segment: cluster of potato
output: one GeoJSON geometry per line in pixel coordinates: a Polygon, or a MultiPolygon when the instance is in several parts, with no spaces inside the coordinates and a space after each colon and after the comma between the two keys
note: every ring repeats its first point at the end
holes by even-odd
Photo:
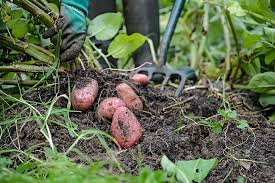
{"type": "MultiPolygon", "coordinates": [[[[141,99],[129,85],[125,83],[122,83],[116,86],[117,97],[112,97],[104,99],[99,105],[97,111],[97,116],[108,119],[112,119],[111,130],[112,135],[116,139],[120,146],[124,148],[128,148],[132,146],[138,142],[142,135],[142,128],[138,120],[135,116],[132,111],[139,112],[143,111],[143,104],[141,99]]],[[[98,84],[96,80],[92,79],[84,86],[79,88],[76,86],[73,87],[71,99],[72,105],[75,110],[79,110],[84,111],[90,109],[97,96],[98,92],[98,84]]],[[[149,83],[149,79],[146,75],[142,74],[134,74],[130,79],[134,82],[145,86],[149,83]]]]}

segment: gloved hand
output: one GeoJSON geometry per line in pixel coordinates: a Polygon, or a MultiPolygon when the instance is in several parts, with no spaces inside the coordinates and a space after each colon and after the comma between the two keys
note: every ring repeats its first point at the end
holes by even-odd
{"type": "Polygon", "coordinates": [[[88,11],[88,0],[61,0],[61,4],[59,17],[56,21],[55,25],[44,32],[43,38],[51,38],[51,41],[55,44],[57,41],[57,32],[62,28],[62,39],[60,59],[62,61],[67,61],[75,59],[79,54],[85,41],[87,29],[86,24],[86,18],[88,11]]]}

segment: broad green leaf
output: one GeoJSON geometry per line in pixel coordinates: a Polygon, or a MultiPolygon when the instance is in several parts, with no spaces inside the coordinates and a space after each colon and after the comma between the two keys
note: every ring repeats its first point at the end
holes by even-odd
{"type": "Polygon", "coordinates": [[[57,5],[54,3],[48,3],[49,6],[54,12],[59,13],[59,9],[57,5]]]}
{"type": "Polygon", "coordinates": [[[17,20],[13,23],[11,27],[12,29],[12,35],[16,38],[23,38],[28,31],[28,20],[21,20],[19,19],[17,20]]]}
{"type": "Polygon", "coordinates": [[[130,35],[122,34],[121,34],[115,37],[115,38],[111,43],[108,49],[109,56],[110,55],[111,55],[115,58],[127,58],[135,51],[141,46],[143,45],[147,38],[144,36],[138,33],[134,33],[130,35]]]}
{"type": "Polygon", "coordinates": [[[265,64],[269,65],[269,64],[273,63],[271,62],[275,60],[275,49],[272,50],[266,54],[265,59],[265,64]]]}
{"type": "Polygon", "coordinates": [[[101,40],[103,41],[112,39],[118,32],[123,22],[123,18],[121,14],[122,13],[106,13],[96,17],[92,20],[90,25],[88,29],[88,33],[92,36],[95,36],[97,40],[101,40]]]}
{"type": "Polygon", "coordinates": [[[248,15],[246,13],[242,8],[239,3],[240,2],[235,1],[233,2],[232,3],[228,8],[228,10],[232,15],[239,16],[244,16],[248,15]]]}
{"type": "Polygon", "coordinates": [[[275,89],[275,72],[267,72],[263,73],[257,74],[249,81],[249,85],[248,83],[247,88],[254,92],[259,93],[268,93],[270,91],[275,89]]]}
{"type": "Polygon", "coordinates": [[[163,169],[171,175],[176,175],[177,179],[181,182],[186,183],[192,183],[192,179],[189,179],[187,174],[184,172],[172,162],[167,158],[168,157],[164,155],[161,159],[161,165],[163,169]]]}
{"type": "Polygon", "coordinates": [[[264,30],[264,34],[268,37],[268,41],[272,42],[273,44],[275,41],[275,29],[266,27],[264,27],[263,30],[264,30]]]}
{"type": "Polygon", "coordinates": [[[212,168],[216,165],[217,161],[217,159],[211,159],[207,160],[201,159],[195,160],[181,161],[177,161],[175,164],[170,161],[166,156],[163,156],[161,160],[161,164],[164,170],[165,170],[172,174],[175,174],[179,182],[188,183],[197,182],[199,183],[203,181],[207,176],[212,168]]]}
{"type": "Polygon", "coordinates": [[[221,69],[218,68],[214,62],[209,62],[211,63],[207,63],[206,71],[206,75],[210,78],[217,78],[222,74],[221,69]]]}
{"type": "Polygon", "coordinates": [[[259,99],[260,104],[264,107],[268,106],[269,105],[275,105],[275,95],[261,95],[259,99]]]}
{"type": "Polygon", "coordinates": [[[12,17],[12,19],[18,19],[22,17],[23,17],[24,14],[23,13],[22,9],[16,9],[14,10],[13,10],[9,12],[12,17]]]}
{"type": "Polygon", "coordinates": [[[261,36],[254,34],[246,34],[244,38],[242,46],[246,48],[249,48],[254,47],[254,46],[257,42],[261,40],[261,36]]]}
{"type": "Polygon", "coordinates": [[[245,129],[245,128],[249,127],[249,126],[246,120],[242,120],[238,121],[238,123],[237,128],[241,129],[245,129]]]}
{"type": "Polygon", "coordinates": [[[258,57],[256,58],[249,63],[242,63],[241,65],[242,69],[246,72],[246,74],[252,77],[261,72],[261,64],[259,59],[258,57]]]}
{"type": "MultiPolygon", "coordinates": [[[[270,3],[269,5],[270,0],[239,0],[240,4],[242,8],[248,11],[250,11],[254,13],[259,14],[265,17],[266,18],[271,19],[275,18],[275,16],[274,14],[269,7],[270,3]]],[[[256,18],[256,17],[252,17],[256,20],[260,22],[262,22],[256,18]]]]}

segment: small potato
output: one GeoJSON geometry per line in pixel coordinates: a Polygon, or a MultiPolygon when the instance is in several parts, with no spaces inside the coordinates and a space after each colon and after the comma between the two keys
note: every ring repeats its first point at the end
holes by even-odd
{"type": "Polygon", "coordinates": [[[149,83],[149,77],[147,75],[143,74],[134,74],[131,78],[130,76],[130,80],[134,81],[134,82],[144,86],[147,86],[149,83]]]}
{"type": "Polygon", "coordinates": [[[87,110],[91,108],[93,103],[97,96],[98,92],[98,84],[96,80],[92,79],[91,79],[83,86],[79,86],[75,85],[72,90],[71,99],[73,109],[83,111],[87,110]]]}
{"type": "Polygon", "coordinates": [[[124,101],[119,98],[115,97],[111,97],[103,100],[100,104],[97,110],[97,115],[101,117],[111,119],[113,116],[116,110],[120,107],[126,107],[126,105],[124,101]]]}
{"type": "Polygon", "coordinates": [[[122,148],[128,148],[132,146],[136,143],[138,142],[142,135],[142,128],[136,117],[134,115],[128,108],[124,107],[119,107],[116,111],[113,116],[112,124],[111,125],[111,132],[114,137],[122,148]]]}
{"type": "Polygon", "coordinates": [[[134,110],[138,112],[142,111],[143,107],[143,104],[140,98],[135,92],[129,85],[125,83],[122,83],[118,85],[117,84],[116,89],[118,97],[122,99],[131,110],[134,110]]]}

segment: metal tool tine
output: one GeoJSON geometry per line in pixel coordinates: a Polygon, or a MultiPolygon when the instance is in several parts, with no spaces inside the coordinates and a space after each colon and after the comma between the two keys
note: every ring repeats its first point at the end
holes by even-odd
{"type": "Polygon", "coordinates": [[[171,76],[171,74],[166,74],[164,79],[161,85],[161,86],[160,90],[163,91],[164,89],[164,87],[168,82],[171,76]]]}
{"type": "Polygon", "coordinates": [[[149,80],[152,80],[153,74],[153,72],[152,71],[148,71],[148,76],[149,80]]]}
{"type": "Polygon", "coordinates": [[[178,87],[176,92],[175,95],[177,97],[178,97],[184,88],[184,87],[186,80],[186,76],[182,74],[179,76],[181,76],[180,80],[181,80],[178,87]]]}

